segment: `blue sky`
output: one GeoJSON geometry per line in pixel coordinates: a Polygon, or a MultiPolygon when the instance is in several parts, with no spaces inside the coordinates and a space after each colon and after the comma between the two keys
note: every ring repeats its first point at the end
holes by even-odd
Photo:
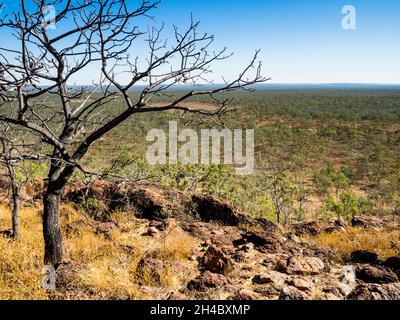
{"type": "MultiPolygon", "coordinates": [[[[256,49],[262,49],[261,58],[263,65],[264,75],[271,76],[274,83],[400,83],[400,0],[350,0],[346,1],[334,0],[212,0],[165,0],[154,13],[157,24],[165,20],[166,30],[172,30],[170,25],[186,26],[190,19],[190,13],[197,20],[201,20],[201,30],[215,34],[217,47],[226,47],[235,54],[230,61],[216,65],[214,69],[216,74],[224,74],[228,79],[232,79],[252,56],[256,49]],[[356,30],[344,30],[341,24],[343,16],[341,10],[344,5],[353,5],[356,10],[356,30]]],[[[0,1],[9,5],[8,10],[13,6],[11,1],[0,1]]],[[[2,40],[7,36],[0,33],[2,40]]]]}

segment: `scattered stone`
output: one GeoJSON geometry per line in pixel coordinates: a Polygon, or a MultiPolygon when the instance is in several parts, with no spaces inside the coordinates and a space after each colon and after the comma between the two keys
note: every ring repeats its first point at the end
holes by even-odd
{"type": "Polygon", "coordinates": [[[86,230],[94,231],[94,228],[85,220],[79,220],[75,221],[66,225],[66,231],[67,235],[81,235],[85,229],[86,230]]]}
{"type": "Polygon", "coordinates": [[[81,219],[68,224],[67,223],[66,230],[67,235],[80,235],[86,231],[90,231],[94,233],[104,235],[108,239],[110,239],[113,231],[118,227],[114,222],[102,222],[86,219],[81,219]]]}
{"type": "Polygon", "coordinates": [[[301,291],[312,291],[312,290],[314,287],[314,285],[312,281],[308,279],[298,278],[294,278],[288,281],[287,280],[287,284],[296,288],[300,290],[301,291]]]}
{"type": "Polygon", "coordinates": [[[292,286],[287,286],[281,289],[279,296],[279,300],[307,300],[307,294],[292,286]]]}
{"type": "Polygon", "coordinates": [[[188,290],[194,290],[203,292],[209,290],[209,289],[218,288],[225,286],[228,284],[228,280],[225,276],[221,274],[217,274],[206,271],[194,279],[190,281],[187,285],[188,290]]]}
{"type": "Polygon", "coordinates": [[[189,300],[187,296],[182,293],[178,292],[173,292],[168,296],[167,300],[172,301],[185,301],[189,300]]]}
{"type": "Polygon", "coordinates": [[[277,299],[279,296],[281,289],[281,288],[271,284],[272,285],[267,285],[259,286],[254,289],[254,292],[261,295],[262,296],[267,298],[268,299],[277,299]]]}
{"type": "Polygon", "coordinates": [[[356,277],[360,280],[367,283],[374,283],[381,284],[398,282],[399,280],[396,274],[389,269],[384,268],[380,266],[365,265],[361,265],[356,268],[356,277]]]}
{"type": "Polygon", "coordinates": [[[315,257],[289,257],[288,259],[284,259],[279,261],[277,265],[277,271],[283,272],[287,274],[294,275],[318,275],[324,270],[325,266],[323,262],[319,258],[315,257]]]}
{"type": "Polygon", "coordinates": [[[159,230],[155,227],[149,227],[146,233],[146,235],[153,237],[159,234],[159,230]]]}
{"type": "Polygon", "coordinates": [[[232,270],[232,264],[231,259],[224,254],[221,250],[216,248],[212,246],[210,246],[203,257],[202,261],[202,265],[204,269],[212,272],[226,275],[228,273],[232,270]]]}
{"type": "Polygon", "coordinates": [[[237,253],[236,251],[232,257],[236,262],[242,263],[246,261],[247,259],[247,255],[243,252],[241,251],[237,251],[237,253]]]}
{"type": "Polygon", "coordinates": [[[329,286],[324,287],[322,290],[323,293],[330,296],[330,300],[336,300],[340,299],[341,300],[345,297],[352,291],[349,286],[346,285],[341,283],[337,283],[329,286]]]}
{"type": "Polygon", "coordinates": [[[255,284],[260,285],[269,284],[273,284],[277,286],[283,286],[285,282],[287,279],[287,275],[281,273],[273,270],[270,271],[255,275],[252,279],[252,283],[255,284]]]}
{"type": "Polygon", "coordinates": [[[259,294],[249,290],[244,289],[237,291],[235,294],[228,297],[227,300],[240,301],[244,301],[261,300],[262,298],[263,297],[259,294]]]}
{"type": "Polygon", "coordinates": [[[100,234],[107,238],[107,239],[111,239],[113,231],[117,228],[116,224],[113,222],[98,222],[94,224],[96,234],[100,234]]]}
{"type": "Polygon", "coordinates": [[[14,234],[13,236],[13,231],[11,230],[4,230],[0,231],[0,236],[4,237],[5,238],[13,238],[14,234]]]}

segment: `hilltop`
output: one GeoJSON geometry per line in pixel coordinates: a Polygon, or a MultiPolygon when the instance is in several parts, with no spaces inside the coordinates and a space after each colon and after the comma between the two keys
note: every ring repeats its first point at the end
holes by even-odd
{"type": "MultiPolygon", "coordinates": [[[[41,241],[40,207],[23,209],[21,239],[17,241],[0,236],[1,257],[0,298],[25,299],[204,299],[261,300],[277,299],[290,300],[321,299],[335,300],[350,299],[400,299],[400,259],[395,257],[396,249],[388,246],[388,241],[400,239],[399,227],[375,219],[359,217],[353,221],[353,226],[335,221],[323,222],[310,221],[283,228],[265,219],[252,218],[227,201],[208,196],[187,196],[179,191],[154,185],[99,181],[89,186],[70,185],[64,196],[61,215],[63,232],[66,236],[67,260],[56,267],[56,290],[41,289],[43,255],[41,241]],[[83,195],[92,200],[91,216],[82,212],[83,195]],[[97,199],[95,209],[93,199],[97,199]]],[[[8,223],[9,210],[2,208],[0,212],[0,227],[3,231],[8,223]]]]}

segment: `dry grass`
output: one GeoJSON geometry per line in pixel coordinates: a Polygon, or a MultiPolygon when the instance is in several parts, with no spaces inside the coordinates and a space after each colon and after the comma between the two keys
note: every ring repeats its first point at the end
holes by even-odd
{"type": "MultiPolygon", "coordinates": [[[[40,218],[38,210],[22,209],[21,216],[21,237],[24,241],[17,241],[0,236],[0,299],[46,299],[46,293],[41,286],[43,262],[43,249],[42,230],[40,226],[40,218]]],[[[10,229],[10,220],[11,212],[6,208],[0,206],[0,230],[4,231],[10,229]]]]}
{"type": "MultiPolygon", "coordinates": [[[[118,228],[113,232],[110,240],[89,230],[84,230],[78,235],[65,236],[65,246],[68,259],[80,266],[79,270],[74,277],[73,290],[68,292],[46,292],[41,285],[43,277],[43,246],[40,210],[27,208],[21,211],[21,238],[16,241],[0,236],[0,299],[48,299],[52,297],[74,299],[151,299],[158,298],[154,292],[144,292],[139,285],[159,286],[170,292],[178,288],[193,275],[196,269],[196,264],[188,259],[198,244],[196,240],[183,232],[180,228],[172,230],[166,238],[152,238],[142,236],[146,229],[146,222],[137,220],[127,213],[117,213],[112,216],[112,220],[118,224],[118,228]],[[146,280],[138,272],[138,265],[142,258],[150,254],[164,261],[164,269],[160,270],[161,278],[161,283],[157,283],[150,277],[146,280]],[[177,272],[177,266],[179,266],[181,272],[177,272]]],[[[67,223],[82,219],[83,214],[64,204],[61,209],[61,224],[64,228],[67,223]]],[[[0,230],[10,229],[10,211],[6,208],[0,206],[0,230]]]]}
{"type": "Polygon", "coordinates": [[[352,252],[356,250],[367,250],[378,253],[380,259],[385,259],[392,256],[400,256],[400,230],[378,230],[359,228],[347,228],[345,233],[333,232],[335,233],[324,233],[313,239],[319,246],[331,249],[334,253],[336,258],[340,261],[348,261],[352,252]]]}

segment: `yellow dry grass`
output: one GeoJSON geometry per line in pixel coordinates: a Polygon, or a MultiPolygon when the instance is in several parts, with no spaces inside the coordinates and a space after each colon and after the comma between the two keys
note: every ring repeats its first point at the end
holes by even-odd
{"type": "MultiPolygon", "coordinates": [[[[161,283],[156,284],[150,279],[145,280],[145,284],[164,287],[170,292],[180,287],[197,268],[188,258],[199,243],[181,230],[174,230],[165,238],[149,238],[142,235],[145,230],[145,222],[137,220],[127,213],[117,213],[112,216],[112,220],[118,224],[118,228],[112,233],[111,240],[89,230],[84,230],[78,235],[65,236],[65,246],[67,258],[82,267],[74,278],[74,291],[65,293],[61,292],[47,292],[42,288],[43,270],[43,246],[40,209],[23,208],[21,214],[21,235],[19,240],[12,240],[0,235],[0,299],[48,299],[53,297],[67,299],[148,299],[157,298],[151,293],[141,291],[138,280],[138,263],[145,256],[152,255],[164,260],[165,270],[161,270],[161,283]],[[172,268],[177,264],[184,265],[184,272],[178,273],[172,268]]],[[[60,213],[63,230],[66,224],[83,218],[83,214],[77,211],[71,206],[63,205],[60,213]]],[[[10,229],[10,210],[5,207],[0,207],[0,230],[10,229]]]]}
{"type": "Polygon", "coordinates": [[[353,228],[351,227],[346,229],[346,233],[333,232],[335,233],[324,233],[313,239],[319,246],[331,249],[334,253],[335,257],[340,261],[348,261],[349,258],[352,252],[356,250],[368,250],[377,253],[382,260],[392,256],[400,256],[400,230],[391,229],[383,230],[379,230],[359,228],[353,228]]]}

